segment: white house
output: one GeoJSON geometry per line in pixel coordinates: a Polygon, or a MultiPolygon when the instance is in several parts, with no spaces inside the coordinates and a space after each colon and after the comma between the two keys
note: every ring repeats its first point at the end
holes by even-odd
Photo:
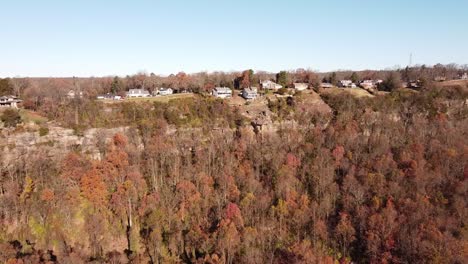
{"type": "Polygon", "coordinates": [[[71,90],[67,93],[67,97],[72,99],[75,98],[82,98],[83,96],[83,92],[81,92],[83,91],[75,92],[75,90],[71,90]]]}
{"type": "Polygon", "coordinates": [[[305,90],[309,88],[309,84],[307,83],[294,83],[294,86],[295,90],[300,91],[301,91],[305,90]]]}
{"type": "Polygon", "coordinates": [[[274,82],[270,80],[265,81],[261,82],[261,85],[262,89],[275,90],[277,90],[283,88],[283,86],[274,82]]]}
{"type": "Polygon", "coordinates": [[[159,88],[158,94],[162,96],[169,95],[173,94],[173,89],[171,88],[161,88],[160,90],[159,88]]]}
{"type": "Polygon", "coordinates": [[[361,87],[367,89],[374,88],[376,86],[376,82],[372,80],[363,80],[360,84],[361,87]]]}
{"type": "Polygon", "coordinates": [[[225,98],[231,98],[232,96],[232,90],[230,88],[226,87],[217,87],[213,89],[212,94],[213,96],[224,99],[225,98]]]}
{"type": "Polygon", "coordinates": [[[465,72],[464,74],[460,76],[460,79],[464,80],[468,80],[468,73],[465,72]]]}
{"type": "Polygon", "coordinates": [[[354,88],[357,86],[350,80],[340,80],[338,84],[339,87],[354,88]]]}
{"type": "Polygon", "coordinates": [[[144,89],[131,89],[127,92],[126,96],[130,98],[145,97],[150,97],[150,92],[144,89]]]}
{"type": "Polygon", "coordinates": [[[257,88],[253,87],[249,88],[244,88],[242,92],[242,97],[246,99],[247,100],[253,100],[257,98],[258,96],[257,88]]]}
{"type": "Polygon", "coordinates": [[[1,96],[0,99],[0,107],[7,107],[14,108],[18,108],[18,103],[22,102],[21,101],[21,100],[14,96],[1,96]]]}
{"type": "Polygon", "coordinates": [[[320,87],[323,88],[332,88],[335,86],[333,84],[329,83],[321,83],[320,87]]]}
{"type": "Polygon", "coordinates": [[[110,94],[112,93],[108,93],[104,95],[98,95],[97,98],[99,100],[122,100],[122,96],[116,95],[110,94]]]}

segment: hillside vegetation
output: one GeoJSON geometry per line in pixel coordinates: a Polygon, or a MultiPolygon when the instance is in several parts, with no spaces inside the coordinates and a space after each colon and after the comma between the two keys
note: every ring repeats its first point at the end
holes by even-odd
{"type": "MultiPolygon", "coordinates": [[[[98,102],[81,102],[78,118],[81,126],[132,126],[138,134],[116,134],[102,149],[102,160],[94,160],[78,150],[71,150],[65,157],[51,157],[39,151],[2,167],[0,202],[0,261],[6,261],[78,263],[89,261],[120,263],[180,263],[330,263],[334,261],[368,263],[465,263],[467,259],[468,123],[467,93],[464,87],[453,89],[433,88],[414,93],[396,91],[383,96],[355,98],[345,94],[326,93],[321,97],[333,111],[315,111],[315,107],[306,107],[311,96],[298,96],[291,100],[281,99],[268,105],[277,130],[254,132],[247,117],[241,114],[242,110],[223,101],[197,97],[168,102],[125,103],[104,107],[98,102]],[[135,137],[141,138],[143,147],[137,145],[135,137]],[[296,122],[295,126],[282,126],[286,122],[296,122]]],[[[65,123],[76,106],[68,103],[50,111],[48,117],[65,123]]]]}
{"type": "MultiPolygon", "coordinates": [[[[73,128],[78,137],[90,128],[129,127],[99,142],[100,160],[76,146],[66,150],[66,155],[53,155],[37,144],[20,151],[21,155],[2,166],[0,180],[0,262],[13,263],[337,263],[466,263],[468,259],[468,195],[468,86],[444,87],[430,85],[414,92],[398,89],[383,95],[356,97],[346,93],[299,93],[294,96],[264,98],[265,102],[242,106],[200,95],[166,102],[125,102],[109,105],[95,100],[43,101],[35,109],[51,123],[73,128]],[[256,110],[265,122],[255,122],[256,110]]],[[[17,128],[3,128],[3,138],[19,135],[29,128],[18,123],[17,128]]],[[[1,161],[15,146],[3,146],[0,156],[1,161]]]]}

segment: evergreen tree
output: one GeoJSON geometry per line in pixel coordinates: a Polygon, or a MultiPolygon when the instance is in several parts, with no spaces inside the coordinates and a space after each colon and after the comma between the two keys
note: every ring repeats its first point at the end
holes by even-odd
{"type": "Polygon", "coordinates": [[[8,127],[14,127],[21,122],[21,117],[18,111],[13,109],[6,109],[1,116],[1,120],[7,128],[8,127]]]}
{"type": "Polygon", "coordinates": [[[350,80],[354,83],[358,83],[360,78],[359,77],[357,73],[355,72],[353,72],[350,77],[350,80]]]}
{"type": "Polygon", "coordinates": [[[280,71],[276,76],[276,80],[278,84],[283,85],[281,86],[286,87],[288,85],[289,81],[289,77],[287,72],[285,71],[280,71]]]}
{"type": "Polygon", "coordinates": [[[115,76],[111,85],[111,92],[115,94],[116,93],[122,90],[122,84],[119,78],[120,77],[115,76]]]}
{"type": "Polygon", "coordinates": [[[9,95],[13,94],[13,87],[10,82],[8,78],[4,78],[6,79],[0,79],[0,96],[5,95],[9,95]]]}

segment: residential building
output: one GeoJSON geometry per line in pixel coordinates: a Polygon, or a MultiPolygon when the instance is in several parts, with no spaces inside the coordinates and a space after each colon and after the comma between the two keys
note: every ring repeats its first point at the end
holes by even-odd
{"type": "Polygon", "coordinates": [[[407,88],[411,88],[416,89],[421,87],[421,81],[419,80],[412,80],[407,83],[407,88]]]}
{"type": "Polygon", "coordinates": [[[162,88],[158,90],[158,94],[162,96],[169,95],[173,94],[173,89],[171,88],[162,88]]]}
{"type": "Polygon", "coordinates": [[[375,88],[376,86],[376,82],[372,80],[363,80],[360,84],[361,87],[366,89],[375,88]]]}
{"type": "Polygon", "coordinates": [[[104,95],[98,95],[97,98],[99,100],[122,100],[122,96],[116,95],[110,94],[112,93],[108,93],[104,95]]]}
{"type": "Polygon", "coordinates": [[[309,88],[309,84],[307,83],[294,83],[294,86],[295,90],[300,91],[301,91],[305,90],[309,88]]]}
{"type": "Polygon", "coordinates": [[[332,88],[335,86],[333,84],[329,83],[321,83],[320,87],[323,88],[332,88]]]}
{"type": "Polygon", "coordinates": [[[338,83],[339,88],[340,87],[347,88],[354,88],[357,86],[350,80],[340,80],[338,83]]]}
{"type": "Polygon", "coordinates": [[[283,88],[283,86],[274,82],[270,80],[265,81],[261,82],[261,85],[262,89],[275,90],[277,90],[283,88]]]}
{"type": "Polygon", "coordinates": [[[464,80],[468,80],[468,73],[465,73],[461,75],[460,78],[460,79],[464,80]]]}
{"type": "Polygon", "coordinates": [[[242,92],[242,97],[246,99],[247,100],[253,100],[257,98],[258,96],[257,88],[253,87],[249,88],[244,88],[242,92]]]}
{"type": "Polygon", "coordinates": [[[14,96],[1,96],[0,99],[0,107],[18,108],[18,103],[19,103],[23,100],[21,100],[14,96]]]}
{"type": "Polygon", "coordinates": [[[127,97],[131,98],[146,97],[150,97],[150,92],[144,89],[131,89],[126,93],[127,97]]]}
{"type": "Polygon", "coordinates": [[[223,98],[221,99],[230,98],[232,97],[232,90],[230,88],[226,87],[217,87],[213,89],[212,94],[214,96],[218,98],[223,98]]]}
{"type": "Polygon", "coordinates": [[[71,90],[67,93],[67,97],[72,99],[75,98],[81,98],[83,97],[83,93],[82,91],[76,92],[75,90],[71,90]]]}

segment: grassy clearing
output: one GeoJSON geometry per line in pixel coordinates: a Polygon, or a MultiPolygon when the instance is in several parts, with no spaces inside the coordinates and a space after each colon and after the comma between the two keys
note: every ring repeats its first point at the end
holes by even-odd
{"type": "Polygon", "coordinates": [[[365,97],[375,97],[367,91],[361,88],[328,88],[326,89],[322,89],[324,90],[320,93],[327,94],[332,94],[347,93],[352,95],[358,98],[365,97]]]}
{"type": "Polygon", "coordinates": [[[32,122],[39,125],[47,122],[48,120],[47,118],[42,116],[35,112],[29,110],[21,109],[19,110],[20,114],[20,115],[24,123],[27,123],[32,122]]]}
{"type": "Polygon", "coordinates": [[[463,86],[468,85],[468,80],[450,80],[448,81],[440,82],[440,85],[443,86],[452,86],[456,85],[463,86]]]}

